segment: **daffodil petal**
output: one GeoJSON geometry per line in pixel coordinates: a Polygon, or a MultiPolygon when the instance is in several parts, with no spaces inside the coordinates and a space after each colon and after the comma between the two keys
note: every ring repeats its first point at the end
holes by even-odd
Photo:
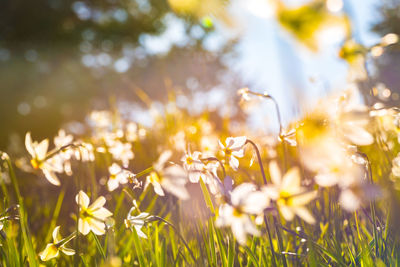
{"type": "Polygon", "coordinates": [[[102,222],[95,219],[89,218],[88,217],[87,221],[89,225],[90,229],[94,234],[99,235],[104,235],[105,233],[105,224],[102,222]]]}
{"type": "Polygon", "coordinates": [[[78,191],[80,192],[76,195],[76,202],[80,207],[85,209],[89,206],[90,200],[86,193],[82,191],[78,191]]]}
{"type": "Polygon", "coordinates": [[[98,197],[88,208],[90,210],[95,210],[100,208],[103,207],[106,202],[106,199],[102,196],[98,197]]]}
{"type": "Polygon", "coordinates": [[[112,216],[112,213],[107,209],[103,207],[101,208],[100,208],[96,210],[91,212],[92,215],[97,218],[103,220],[108,217],[112,216]]]}
{"type": "Polygon", "coordinates": [[[58,178],[54,172],[44,168],[43,170],[42,168],[42,170],[44,174],[46,179],[52,184],[58,186],[60,185],[60,182],[58,178]]]}
{"type": "Polygon", "coordinates": [[[46,156],[49,144],[49,140],[47,139],[43,140],[35,147],[35,149],[36,155],[38,159],[43,160],[46,156]]]}
{"type": "Polygon", "coordinates": [[[304,207],[296,207],[295,209],[295,213],[302,219],[305,221],[310,224],[314,224],[315,222],[315,220],[313,216],[309,210],[308,210],[304,207]]]}
{"type": "Polygon", "coordinates": [[[35,152],[33,148],[31,134],[30,132],[27,132],[25,138],[25,146],[27,150],[32,157],[36,157],[35,152]]]}
{"type": "Polygon", "coordinates": [[[298,168],[297,167],[293,167],[286,173],[282,179],[281,189],[291,193],[297,193],[298,189],[300,186],[300,173],[298,168]]]}
{"type": "Polygon", "coordinates": [[[88,219],[79,219],[78,224],[78,228],[79,232],[83,234],[83,235],[87,235],[90,231],[91,228],[87,220],[88,219]]]}
{"type": "Polygon", "coordinates": [[[61,239],[60,233],[59,235],[60,226],[57,226],[53,231],[52,235],[54,243],[58,243],[61,239]]]}
{"type": "Polygon", "coordinates": [[[69,255],[67,256],[73,255],[75,254],[75,250],[69,248],[65,248],[63,245],[60,249],[64,254],[69,255]]]}
{"type": "Polygon", "coordinates": [[[40,251],[39,255],[42,261],[47,261],[58,256],[59,255],[59,251],[56,246],[52,243],[48,244],[47,244],[46,248],[41,252],[40,251]]]}
{"type": "Polygon", "coordinates": [[[272,182],[276,185],[280,185],[281,181],[281,177],[282,177],[280,169],[276,161],[271,161],[269,164],[269,170],[272,182]]]}

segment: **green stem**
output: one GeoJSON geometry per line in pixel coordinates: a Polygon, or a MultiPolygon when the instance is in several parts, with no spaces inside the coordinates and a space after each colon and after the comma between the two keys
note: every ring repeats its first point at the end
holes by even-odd
{"type": "Polygon", "coordinates": [[[247,139],[246,142],[246,144],[251,144],[256,152],[257,157],[260,169],[263,179],[265,185],[267,184],[267,180],[265,174],[264,168],[262,162],[261,156],[259,150],[257,146],[254,142],[249,139],[247,139]]]}
{"type": "Polygon", "coordinates": [[[100,252],[100,253],[105,261],[106,257],[106,256],[104,251],[98,238],[97,235],[92,232],[91,231],[93,238],[94,236],[94,239],[96,243],[97,248],[100,252]]]}
{"type": "Polygon", "coordinates": [[[20,219],[21,229],[24,241],[24,245],[28,258],[30,266],[38,266],[38,263],[36,258],[36,254],[33,248],[32,239],[30,235],[27,223],[26,213],[22,196],[21,196],[16,176],[15,175],[12,164],[9,157],[7,156],[5,160],[6,161],[10,176],[18,202],[19,206],[20,219]]]}
{"type": "Polygon", "coordinates": [[[187,249],[189,252],[195,264],[196,260],[196,259],[192,251],[188,245],[184,238],[174,225],[166,220],[158,216],[152,216],[152,218],[163,222],[165,223],[172,228],[184,244],[187,249]]]}
{"type": "Polygon", "coordinates": [[[152,166],[136,174],[135,176],[138,178],[147,174],[154,170],[154,169],[152,166]]]}

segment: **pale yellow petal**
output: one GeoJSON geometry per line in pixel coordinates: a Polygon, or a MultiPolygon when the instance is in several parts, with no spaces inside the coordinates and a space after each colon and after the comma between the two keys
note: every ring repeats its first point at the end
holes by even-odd
{"type": "Polygon", "coordinates": [[[59,251],[56,246],[52,243],[48,244],[47,244],[46,248],[41,252],[40,251],[39,255],[42,261],[47,261],[58,256],[59,252],[59,251]]]}
{"type": "Polygon", "coordinates": [[[90,200],[86,193],[82,191],[78,191],[80,192],[76,195],[76,202],[80,207],[85,209],[89,206],[90,200]]]}
{"type": "Polygon", "coordinates": [[[58,186],[60,185],[60,182],[57,176],[53,171],[46,169],[42,169],[42,170],[44,174],[46,179],[52,184],[58,186]]]}
{"type": "Polygon", "coordinates": [[[142,229],[141,231],[141,226],[136,226],[135,224],[135,229],[139,237],[141,237],[147,239],[147,237],[145,233],[143,233],[142,229]]]}
{"type": "Polygon", "coordinates": [[[34,149],[32,144],[32,140],[30,132],[27,132],[25,138],[25,146],[27,150],[32,157],[36,157],[34,149]]]}
{"type": "Polygon", "coordinates": [[[107,209],[103,207],[101,208],[100,208],[96,210],[91,212],[92,215],[97,218],[101,220],[103,220],[108,217],[112,216],[112,213],[107,209]]]}
{"type": "Polygon", "coordinates": [[[269,164],[269,170],[272,182],[276,185],[280,185],[281,181],[281,172],[279,167],[276,161],[271,161],[269,164]]]}
{"type": "Polygon", "coordinates": [[[162,196],[163,196],[165,195],[164,191],[159,183],[155,182],[151,183],[153,184],[154,192],[159,195],[162,196]]]}
{"type": "Polygon", "coordinates": [[[43,160],[46,156],[49,144],[49,140],[47,139],[43,140],[35,147],[35,149],[36,155],[38,159],[43,160]]]}
{"type": "Polygon", "coordinates": [[[103,207],[106,202],[106,199],[102,196],[98,197],[88,208],[88,209],[93,211],[102,207],[103,207]]]}
{"type": "Polygon", "coordinates": [[[60,249],[64,254],[69,255],[67,256],[74,255],[75,253],[75,251],[74,250],[69,248],[65,248],[63,245],[60,249]]]}
{"type": "Polygon", "coordinates": [[[90,229],[94,234],[99,235],[104,235],[105,233],[105,224],[102,222],[98,220],[90,218],[87,219],[90,229]]]}
{"type": "Polygon", "coordinates": [[[292,206],[302,206],[309,203],[311,201],[317,197],[317,191],[313,191],[309,192],[306,192],[295,196],[290,199],[292,206]]]}
{"type": "Polygon", "coordinates": [[[298,190],[300,186],[300,179],[301,181],[299,169],[297,167],[293,167],[285,174],[282,180],[281,189],[290,193],[297,193],[298,190]]]}
{"type": "Polygon", "coordinates": [[[57,226],[53,231],[52,235],[54,243],[57,243],[62,239],[59,233],[60,227],[61,226],[57,226]]]}
{"type": "Polygon", "coordinates": [[[289,207],[282,205],[277,205],[279,206],[279,210],[286,221],[292,221],[294,217],[295,214],[294,213],[289,207]]]}
{"type": "Polygon", "coordinates": [[[90,231],[90,226],[88,222],[87,223],[87,219],[79,219],[78,224],[78,228],[79,232],[83,234],[83,235],[87,235],[90,231]]]}
{"type": "Polygon", "coordinates": [[[240,219],[236,219],[234,220],[233,221],[231,227],[233,233],[237,240],[241,245],[245,244],[247,239],[246,234],[246,232],[243,224],[241,220],[240,219]]]}
{"type": "Polygon", "coordinates": [[[302,219],[308,223],[310,224],[314,224],[315,222],[315,220],[313,216],[309,210],[308,210],[304,207],[297,207],[293,209],[295,209],[295,213],[302,219]]]}

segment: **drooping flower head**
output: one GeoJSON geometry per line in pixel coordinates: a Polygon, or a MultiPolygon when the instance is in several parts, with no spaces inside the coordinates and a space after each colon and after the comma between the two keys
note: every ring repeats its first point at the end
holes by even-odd
{"type": "Polygon", "coordinates": [[[237,158],[242,158],[244,155],[244,144],[245,146],[247,140],[246,136],[242,136],[240,137],[228,137],[225,142],[225,144],[224,144],[220,141],[219,140],[219,145],[226,160],[232,168],[232,169],[237,170],[239,166],[239,162],[237,158]]]}
{"type": "Polygon", "coordinates": [[[47,261],[58,256],[60,251],[67,255],[75,255],[75,250],[71,249],[65,247],[66,243],[70,241],[74,236],[70,238],[66,239],[62,239],[59,232],[61,226],[57,226],[53,231],[52,235],[53,237],[53,242],[48,244],[47,245],[45,249],[41,252],[40,251],[39,255],[42,261],[47,261]]]}
{"type": "Polygon", "coordinates": [[[118,164],[114,163],[108,168],[110,174],[109,179],[107,183],[108,189],[110,191],[112,191],[118,188],[119,184],[125,184],[131,181],[132,183],[134,182],[136,183],[137,181],[134,174],[131,172],[127,170],[121,168],[118,164]]]}
{"type": "Polygon", "coordinates": [[[136,209],[136,207],[132,207],[128,213],[128,215],[126,219],[125,220],[125,224],[127,228],[134,228],[136,231],[139,237],[146,238],[147,238],[146,234],[144,233],[143,232],[141,229],[144,225],[146,222],[151,216],[149,213],[143,212],[142,212],[136,216],[132,215],[136,209]]]}
{"type": "Polygon", "coordinates": [[[179,198],[185,200],[189,198],[189,194],[185,186],[187,182],[188,173],[178,164],[168,163],[168,161],[172,154],[169,150],[162,153],[157,162],[153,166],[154,171],[149,174],[146,179],[146,187],[152,183],[155,193],[161,196],[165,196],[164,190],[165,190],[179,198]]]}
{"type": "Polygon", "coordinates": [[[199,182],[201,176],[204,169],[204,163],[200,160],[201,154],[201,152],[196,151],[192,153],[191,154],[190,150],[183,156],[182,160],[184,169],[188,172],[188,174],[190,182],[195,183],[199,182]]]}

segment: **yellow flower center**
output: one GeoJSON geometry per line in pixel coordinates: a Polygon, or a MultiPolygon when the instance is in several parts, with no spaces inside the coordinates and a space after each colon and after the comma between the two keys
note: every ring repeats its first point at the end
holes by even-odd
{"type": "Polygon", "coordinates": [[[232,153],[231,149],[229,148],[225,148],[224,152],[227,157],[229,157],[232,153]]]}
{"type": "Polygon", "coordinates": [[[151,172],[150,176],[149,174],[149,179],[151,183],[160,183],[161,181],[160,177],[159,176],[156,172],[151,172]]]}
{"type": "Polygon", "coordinates": [[[190,156],[186,158],[186,164],[189,165],[193,164],[194,161],[192,157],[191,158],[190,156]]]}
{"type": "Polygon", "coordinates": [[[241,208],[235,207],[234,207],[233,211],[233,215],[234,217],[238,217],[238,218],[242,216],[243,214],[241,210],[239,209],[241,208]]]}
{"type": "Polygon", "coordinates": [[[277,201],[278,204],[290,206],[293,205],[293,201],[292,194],[291,195],[288,191],[282,190],[279,195],[279,199],[277,201]]]}
{"type": "Polygon", "coordinates": [[[33,166],[34,169],[38,169],[42,167],[43,164],[44,163],[36,158],[32,158],[34,159],[30,159],[32,160],[30,161],[32,166],[33,166]]]}
{"type": "Polygon", "coordinates": [[[317,138],[325,135],[329,129],[329,123],[328,118],[326,114],[318,113],[311,115],[307,117],[302,121],[302,125],[296,130],[296,132],[298,139],[304,143],[305,142],[314,140],[317,138]]]}
{"type": "Polygon", "coordinates": [[[80,213],[81,217],[85,218],[87,217],[91,217],[91,215],[89,211],[87,209],[81,208],[80,213]]]}

